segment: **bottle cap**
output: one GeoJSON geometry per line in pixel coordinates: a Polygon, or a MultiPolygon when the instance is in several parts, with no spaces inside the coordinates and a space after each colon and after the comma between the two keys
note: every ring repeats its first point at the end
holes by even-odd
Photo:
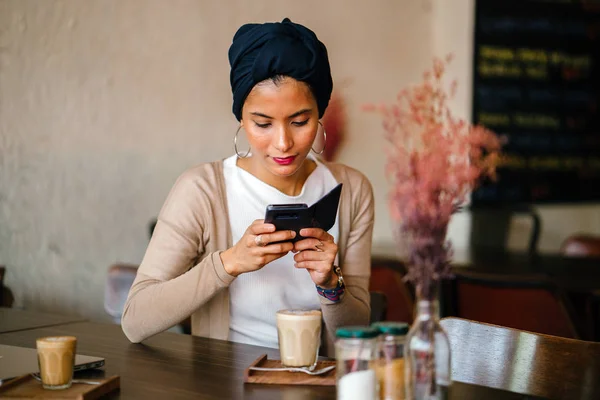
{"type": "Polygon", "coordinates": [[[401,336],[407,334],[409,330],[409,325],[404,322],[377,322],[370,325],[376,329],[382,334],[395,335],[401,336]]]}
{"type": "Polygon", "coordinates": [[[373,327],[365,326],[347,326],[336,329],[336,338],[352,338],[367,339],[376,337],[379,335],[379,331],[373,327]]]}

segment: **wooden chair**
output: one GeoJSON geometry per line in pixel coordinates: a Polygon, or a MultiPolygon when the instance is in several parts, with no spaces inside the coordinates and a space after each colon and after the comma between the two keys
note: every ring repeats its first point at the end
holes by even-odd
{"type": "Polygon", "coordinates": [[[403,279],[404,274],[402,272],[404,268],[401,262],[395,259],[387,258],[373,257],[372,262],[370,284],[369,289],[371,293],[381,293],[385,296],[386,302],[386,308],[383,320],[412,323],[414,316],[414,296],[403,279]]]}
{"type": "Polygon", "coordinates": [[[537,251],[542,222],[539,214],[532,206],[523,204],[500,207],[479,207],[471,209],[471,234],[470,243],[473,248],[482,248],[496,251],[501,250],[505,250],[509,241],[509,236],[511,224],[516,218],[523,217],[531,220],[531,229],[526,249],[531,254],[535,254],[537,251]]]}
{"type": "Polygon", "coordinates": [[[561,254],[570,257],[596,257],[600,258],[600,236],[585,234],[577,234],[567,238],[561,245],[561,254]]]}
{"type": "Polygon", "coordinates": [[[4,285],[4,279],[6,272],[6,267],[0,265],[0,307],[5,307],[9,308],[12,307],[14,301],[14,297],[12,292],[9,288],[4,285]]]}
{"type": "Polygon", "coordinates": [[[527,393],[532,395],[550,399],[600,399],[600,343],[582,341],[526,332],[519,330],[457,318],[443,318],[440,323],[448,334],[451,346],[452,380],[500,389],[523,394],[527,393]]]}
{"type": "Polygon", "coordinates": [[[114,322],[120,324],[121,318],[126,300],[129,292],[137,273],[138,265],[118,263],[110,266],[107,273],[105,288],[104,303],[104,310],[110,315],[114,322]]]}
{"type": "Polygon", "coordinates": [[[154,231],[157,224],[157,219],[151,219],[149,223],[148,224],[148,231],[149,237],[151,240],[154,231]]]}
{"type": "Polygon", "coordinates": [[[2,302],[4,290],[4,280],[5,270],[5,266],[0,265],[0,306],[3,306],[3,302],[2,302]]]}
{"type": "Polygon", "coordinates": [[[448,286],[451,292],[448,297],[451,303],[448,308],[448,315],[528,331],[570,338],[580,338],[579,324],[573,324],[573,318],[574,314],[570,303],[564,294],[550,281],[544,277],[534,275],[530,276],[497,274],[454,270],[455,278],[451,280],[448,286]]]}
{"type": "MultiPolygon", "coordinates": [[[[138,265],[131,264],[117,263],[109,267],[106,280],[104,302],[104,309],[111,317],[115,323],[120,324],[126,300],[137,273],[138,265]]],[[[187,334],[191,334],[191,319],[187,318],[178,325],[183,333],[187,334]]]]}
{"type": "MultiPolygon", "coordinates": [[[[596,291],[591,293],[579,292],[567,293],[574,306],[579,318],[584,321],[586,336],[593,340],[600,341],[600,291],[596,291]]],[[[568,237],[561,245],[561,254],[567,257],[580,258],[598,258],[598,267],[600,268],[600,235],[583,234],[579,233],[568,237]]]]}
{"type": "Polygon", "coordinates": [[[387,311],[387,298],[384,293],[375,291],[370,291],[370,302],[371,310],[370,323],[379,322],[384,321],[386,317],[387,311]]]}
{"type": "Polygon", "coordinates": [[[589,294],[587,305],[588,312],[589,318],[587,321],[589,321],[589,333],[591,340],[595,341],[600,342],[600,290],[597,290],[589,294]]]}

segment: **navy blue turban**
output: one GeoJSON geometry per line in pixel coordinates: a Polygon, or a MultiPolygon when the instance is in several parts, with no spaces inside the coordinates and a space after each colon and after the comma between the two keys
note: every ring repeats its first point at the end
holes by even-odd
{"type": "Polygon", "coordinates": [[[242,108],[246,98],[252,89],[257,83],[277,75],[288,76],[309,85],[316,100],[319,112],[319,119],[323,116],[331,96],[333,85],[327,51],[326,47],[318,39],[314,32],[304,26],[292,22],[286,17],[281,23],[246,24],[239,28],[234,37],[229,52],[229,60],[231,68],[230,79],[233,95],[233,112],[239,122],[242,116],[242,108]]]}

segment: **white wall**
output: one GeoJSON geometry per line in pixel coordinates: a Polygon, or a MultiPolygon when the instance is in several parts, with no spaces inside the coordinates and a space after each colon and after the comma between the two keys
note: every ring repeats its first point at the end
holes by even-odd
{"type": "MultiPolygon", "coordinates": [[[[0,263],[8,267],[7,284],[15,291],[17,306],[77,314],[99,319],[105,318],[102,306],[106,268],[115,261],[138,263],[146,250],[148,221],[155,216],[178,174],[191,165],[231,155],[236,122],[231,112],[227,50],[236,29],[244,22],[279,20],[287,16],[311,27],[328,46],[336,83],[345,82],[342,90],[350,108],[349,135],[339,153],[339,160],[360,169],[370,178],[376,190],[376,220],[374,238],[377,247],[391,244],[391,227],[386,203],[387,183],[383,174],[382,132],[378,118],[358,111],[363,102],[391,101],[401,87],[419,78],[434,54],[456,53],[454,71],[461,84],[455,110],[468,117],[470,111],[472,0],[375,0],[235,1],[181,0],[0,0],[0,263]]],[[[544,250],[554,250],[566,234],[578,230],[598,231],[600,224],[599,207],[543,208],[545,224],[541,245],[544,250]]],[[[468,217],[453,220],[450,235],[459,248],[468,242],[468,217]]]]}
{"type": "Polygon", "coordinates": [[[79,314],[94,318],[105,318],[102,306],[106,268],[115,261],[140,263],[147,241],[147,223],[158,211],[177,175],[190,165],[232,155],[236,122],[231,112],[227,51],[235,30],[244,22],[280,20],[287,16],[312,28],[329,47],[335,81],[346,81],[344,90],[350,109],[350,130],[339,159],[365,172],[377,190],[376,240],[384,241],[390,233],[385,204],[381,133],[378,119],[358,111],[362,102],[392,99],[399,87],[418,77],[431,58],[431,13],[421,0],[335,1],[299,1],[105,0],[0,0],[0,263],[8,267],[7,283],[16,294],[16,306],[79,314]]]}

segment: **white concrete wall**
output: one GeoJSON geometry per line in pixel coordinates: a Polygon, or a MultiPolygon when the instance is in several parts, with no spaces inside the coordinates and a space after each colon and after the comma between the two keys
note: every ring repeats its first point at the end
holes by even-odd
{"type": "Polygon", "coordinates": [[[312,28],[329,47],[335,81],[345,81],[344,92],[350,108],[349,135],[339,154],[339,159],[367,173],[377,190],[377,213],[376,240],[385,241],[389,235],[381,149],[383,145],[378,119],[360,112],[362,102],[392,99],[399,87],[418,77],[431,58],[431,12],[421,0],[335,1],[309,1],[97,0],[0,0],[0,263],[8,267],[7,283],[16,294],[16,306],[80,314],[94,318],[105,318],[102,306],[106,268],[115,261],[139,263],[147,243],[147,223],[158,211],[177,175],[189,166],[233,154],[232,140],[237,125],[231,111],[227,51],[235,30],[244,22],[280,20],[287,16],[312,28]]]}

